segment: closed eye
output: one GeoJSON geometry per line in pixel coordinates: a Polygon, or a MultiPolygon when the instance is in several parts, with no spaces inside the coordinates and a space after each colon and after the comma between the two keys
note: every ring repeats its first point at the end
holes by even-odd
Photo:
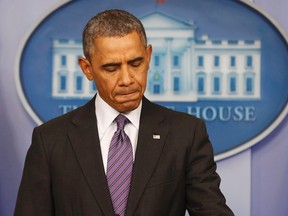
{"type": "Polygon", "coordinates": [[[114,72],[119,69],[120,65],[119,63],[109,63],[101,66],[105,71],[110,72],[114,72]]]}
{"type": "Polygon", "coordinates": [[[105,67],[104,70],[108,72],[114,72],[119,68],[117,67],[105,67]]]}
{"type": "Polygon", "coordinates": [[[137,57],[139,58],[136,58],[132,60],[128,61],[128,64],[132,66],[133,67],[139,67],[142,63],[144,59],[141,57],[137,57]]]}

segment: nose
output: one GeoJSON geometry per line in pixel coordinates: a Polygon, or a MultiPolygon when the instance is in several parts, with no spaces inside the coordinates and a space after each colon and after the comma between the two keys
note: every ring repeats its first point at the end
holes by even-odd
{"type": "Polygon", "coordinates": [[[120,76],[119,83],[121,85],[128,86],[134,82],[133,75],[131,71],[129,71],[128,67],[123,67],[120,72],[120,76]]]}

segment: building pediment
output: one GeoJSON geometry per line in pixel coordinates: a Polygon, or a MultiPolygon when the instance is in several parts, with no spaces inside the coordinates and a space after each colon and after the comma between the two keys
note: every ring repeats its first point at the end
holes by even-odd
{"type": "Polygon", "coordinates": [[[157,11],[142,17],[141,20],[146,31],[147,37],[150,38],[193,38],[194,36],[195,28],[196,28],[193,22],[187,22],[179,19],[170,15],[160,12],[157,11]]]}
{"type": "Polygon", "coordinates": [[[154,12],[152,13],[151,13],[142,17],[141,20],[146,30],[147,29],[154,29],[152,28],[159,29],[195,29],[195,26],[193,22],[186,22],[170,15],[160,12],[154,12]]]}

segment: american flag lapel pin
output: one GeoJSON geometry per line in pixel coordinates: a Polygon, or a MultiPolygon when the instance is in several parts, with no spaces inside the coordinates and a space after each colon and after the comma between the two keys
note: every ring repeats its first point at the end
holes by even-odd
{"type": "Polygon", "coordinates": [[[160,135],[158,134],[153,134],[153,139],[161,140],[160,139],[160,135]]]}

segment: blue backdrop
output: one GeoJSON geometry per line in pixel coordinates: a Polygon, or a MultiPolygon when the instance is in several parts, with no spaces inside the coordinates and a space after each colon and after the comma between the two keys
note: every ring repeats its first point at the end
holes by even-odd
{"type": "MultiPolygon", "coordinates": [[[[0,134],[0,216],[8,216],[12,214],[21,177],[26,152],[30,144],[32,130],[36,125],[21,103],[17,91],[17,86],[15,82],[15,78],[18,69],[17,67],[20,54],[20,47],[23,47],[24,39],[44,16],[55,7],[64,1],[58,0],[51,0],[48,2],[44,0],[30,0],[24,1],[16,0],[12,2],[8,0],[1,0],[0,5],[0,25],[1,29],[0,40],[0,134]]],[[[240,207],[247,208],[251,208],[247,216],[251,215],[255,216],[288,215],[288,207],[286,203],[288,199],[288,189],[286,185],[288,181],[288,120],[287,116],[274,131],[263,140],[253,147],[245,152],[235,156],[242,159],[238,160],[248,164],[243,172],[250,180],[252,184],[244,184],[241,178],[236,179],[230,176],[240,175],[238,170],[228,164],[234,164],[232,157],[219,162],[219,168],[225,172],[223,181],[224,187],[236,191],[234,194],[228,194],[227,198],[233,209],[239,216],[242,211],[240,207]],[[245,190],[251,192],[249,201],[250,205],[246,205],[241,196],[241,187],[245,190]]],[[[254,4],[264,9],[269,17],[279,23],[281,28],[288,32],[287,13],[288,4],[287,0],[256,0],[254,4]]],[[[103,7],[108,3],[103,1],[103,7]]],[[[279,50],[274,50],[275,56],[279,50]]],[[[271,83],[271,91],[274,87],[271,83]]],[[[143,8],[139,7],[140,12],[143,8]]]]}

